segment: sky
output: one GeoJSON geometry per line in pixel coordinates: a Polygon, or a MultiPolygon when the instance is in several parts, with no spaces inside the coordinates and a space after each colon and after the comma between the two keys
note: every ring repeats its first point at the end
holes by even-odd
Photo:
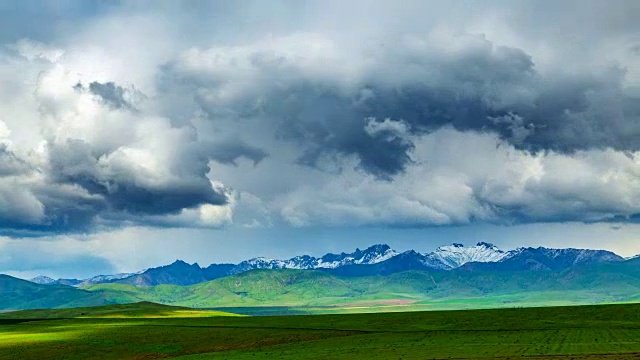
{"type": "Polygon", "coordinates": [[[634,0],[501,1],[233,1],[18,0],[0,2],[0,272],[20,276],[81,277],[138,270],[181,260],[200,263],[235,262],[258,256],[286,258],[301,254],[322,255],[385,242],[398,250],[430,251],[443,244],[487,241],[505,249],[527,246],[568,247],[608,249],[626,257],[640,253],[640,21],[640,3],[634,0]]]}

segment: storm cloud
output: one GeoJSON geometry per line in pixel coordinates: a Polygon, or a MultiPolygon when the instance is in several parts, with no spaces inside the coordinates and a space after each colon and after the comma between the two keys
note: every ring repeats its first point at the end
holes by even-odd
{"type": "Polygon", "coordinates": [[[521,49],[496,45],[481,35],[459,35],[443,38],[424,36],[404,36],[392,42],[395,46],[355,49],[342,45],[339,39],[332,39],[313,34],[299,34],[294,36],[273,38],[247,45],[188,51],[167,69],[175,82],[190,84],[197,103],[212,119],[229,118],[244,122],[271,122],[275,136],[299,143],[304,150],[298,161],[316,167],[321,158],[339,155],[356,155],[363,169],[380,177],[390,176],[402,172],[410,160],[411,143],[397,138],[371,136],[365,131],[366,119],[397,119],[403,121],[412,135],[427,134],[445,125],[461,131],[493,132],[517,148],[535,152],[551,150],[566,153],[582,150],[610,148],[623,151],[637,151],[640,144],[640,98],[624,88],[624,70],[614,67],[575,73],[561,67],[545,73],[538,72],[533,58],[521,49]]]}
{"type": "Polygon", "coordinates": [[[44,14],[67,14],[28,29],[14,22],[0,22],[8,29],[0,55],[0,222],[3,233],[27,235],[94,231],[136,225],[167,227],[344,226],[424,227],[484,223],[506,224],[575,221],[632,221],[640,212],[637,186],[640,145],[640,70],[638,63],[637,6],[631,1],[550,3],[489,1],[481,10],[475,2],[357,2],[274,2],[269,8],[257,1],[241,5],[213,2],[68,2],[58,7],[0,7],[2,18],[45,19],[44,14]]]}
{"type": "Polygon", "coordinates": [[[86,88],[80,83],[76,84],[73,88],[79,91],[87,91],[97,96],[106,104],[114,108],[135,110],[133,102],[137,100],[139,101],[145,96],[134,89],[126,89],[112,82],[102,83],[95,81],[88,84],[86,88]]]}
{"type": "MultiPolygon", "coordinates": [[[[20,118],[8,117],[2,123],[1,172],[0,191],[3,204],[0,219],[3,233],[23,236],[42,235],[60,232],[84,232],[126,224],[147,224],[167,226],[223,226],[229,216],[223,211],[212,211],[210,207],[229,207],[229,190],[208,178],[209,162],[213,156],[207,144],[200,141],[194,127],[186,125],[175,125],[167,118],[137,109],[131,104],[145,99],[131,87],[126,88],[111,82],[92,81],[86,86],[82,85],[82,77],[72,70],[62,51],[55,51],[58,57],[44,57],[39,55],[51,50],[43,45],[23,42],[18,48],[18,55],[23,56],[27,64],[38,71],[26,100],[36,111],[26,108],[20,118]],[[28,131],[29,140],[36,140],[34,148],[15,141],[13,130],[28,131]],[[28,126],[20,127],[22,120],[28,126]],[[215,217],[221,213],[222,220],[215,217]]],[[[23,61],[18,58],[8,58],[12,61],[23,61]]]]}

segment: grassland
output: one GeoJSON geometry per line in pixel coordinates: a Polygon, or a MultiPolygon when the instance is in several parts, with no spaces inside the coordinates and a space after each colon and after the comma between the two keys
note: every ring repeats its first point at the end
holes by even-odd
{"type": "Polygon", "coordinates": [[[55,309],[40,309],[9,312],[0,315],[0,321],[4,320],[37,319],[62,319],[85,318],[166,318],[191,318],[221,316],[241,316],[237,314],[220,311],[195,309],[189,308],[170,306],[147,302],[137,302],[139,303],[116,305],[55,309]]]}
{"type": "Polygon", "coordinates": [[[197,312],[191,317],[183,317],[183,309],[145,303],[132,305],[49,311],[30,311],[2,314],[0,322],[0,359],[139,359],[162,358],[195,359],[491,359],[640,359],[640,304],[635,304],[509,309],[385,313],[373,314],[317,315],[263,317],[237,317],[222,313],[197,312]]]}
{"type": "Polygon", "coordinates": [[[74,288],[62,285],[42,285],[0,274],[0,309],[17,310],[21,309],[44,308],[69,307],[104,305],[110,303],[103,294],[74,288]]]}
{"type": "Polygon", "coordinates": [[[172,305],[199,308],[243,307],[250,308],[249,314],[258,314],[266,307],[268,314],[279,314],[307,313],[314,314],[344,312],[412,311],[544,306],[578,305],[636,301],[640,294],[640,278],[623,273],[598,272],[598,276],[574,269],[570,272],[560,274],[534,271],[477,273],[407,271],[386,276],[344,277],[318,271],[302,270],[256,270],[190,286],[162,285],[144,287],[122,284],[103,284],[90,286],[84,289],[112,303],[147,301],[172,305]]]}
{"type": "Polygon", "coordinates": [[[41,285],[18,279],[0,275],[0,310],[14,310],[40,308],[59,308],[131,303],[143,301],[194,308],[251,307],[261,310],[266,307],[287,307],[285,313],[317,313],[434,310],[573,305],[631,302],[640,301],[640,266],[636,260],[616,263],[573,267],[559,271],[488,271],[480,270],[468,271],[464,269],[448,271],[408,271],[382,276],[347,277],[321,271],[286,269],[255,270],[189,286],[170,285],[136,286],[125,284],[101,284],[80,288],[58,285],[41,285]]]}

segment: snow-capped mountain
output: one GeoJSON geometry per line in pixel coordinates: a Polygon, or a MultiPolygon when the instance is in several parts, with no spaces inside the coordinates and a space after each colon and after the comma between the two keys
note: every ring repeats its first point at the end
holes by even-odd
{"type": "Polygon", "coordinates": [[[46,276],[43,276],[41,275],[28,280],[30,281],[37,284],[47,285],[52,284],[56,282],[56,280],[46,276]]]}
{"type": "Polygon", "coordinates": [[[115,283],[122,283],[140,286],[150,286],[162,284],[187,285],[191,285],[209,280],[206,276],[205,269],[201,268],[197,263],[189,264],[181,260],[176,260],[173,264],[148,269],[138,274],[120,279],[116,279],[108,282],[115,283]]]}
{"type": "Polygon", "coordinates": [[[75,279],[53,279],[47,276],[38,276],[29,280],[30,281],[38,284],[45,285],[59,285],[76,286],[82,282],[81,280],[75,279]]]}
{"type": "Polygon", "coordinates": [[[480,242],[473,246],[466,246],[456,243],[439,247],[434,252],[422,253],[411,250],[400,253],[383,244],[373,245],[363,250],[357,249],[353,253],[327,254],[321,257],[306,255],[296,256],[286,260],[271,259],[264,257],[253,258],[236,264],[213,264],[205,268],[179,260],[169,265],[152,268],[136,273],[126,273],[111,275],[102,275],[83,280],[69,279],[54,280],[44,275],[31,280],[40,284],[60,284],[76,286],[82,286],[100,283],[122,283],[140,286],[148,286],[162,284],[189,285],[237,274],[256,269],[285,269],[320,270],[343,276],[385,275],[410,270],[435,271],[472,271],[476,270],[491,271],[552,271],[565,269],[576,265],[609,262],[623,261],[623,258],[609,251],[581,249],[520,248],[509,251],[504,251],[487,242],[480,242]]]}
{"type": "Polygon", "coordinates": [[[315,266],[314,268],[335,268],[348,265],[355,265],[374,264],[382,262],[398,255],[398,253],[385,244],[376,244],[364,250],[356,249],[354,253],[348,254],[344,253],[338,254],[327,254],[323,256],[315,266]]]}
{"type": "Polygon", "coordinates": [[[80,284],[80,286],[112,282],[116,280],[124,279],[141,273],[146,270],[144,270],[134,273],[122,273],[110,275],[101,275],[95,276],[91,278],[83,280],[80,284]]]}
{"type": "Polygon", "coordinates": [[[213,264],[203,269],[197,264],[190,264],[179,260],[169,265],[149,269],[138,274],[121,278],[107,279],[103,282],[125,283],[140,286],[148,286],[162,284],[189,285],[218,278],[241,273],[256,269],[330,269],[350,265],[362,265],[382,262],[398,254],[387,245],[375,245],[363,250],[356,249],[354,253],[327,254],[320,258],[313,257],[308,255],[297,256],[286,260],[282,260],[259,257],[250,259],[237,264],[213,264]]]}
{"type": "Polygon", "coordinates": [[[308,255],[297,256],[287,260],[277,260],[261,257],[248,260],[241,262],[237,267],[237,272],[247,271],[253,269],[332,269],[348,265],[376,264],[397,255],[398,253],[385,244],[376,244],[364,250],[356,249],[353,253],[327,254],[320,258],[313,257],[308,255]]]}
{"type": "Polygon", "coordinates": [[[565,269],[579,265],[584,265],[608,262],[617,262],[626,260],[613,252],[602,250],[578,249],[571,248],[565,249],[555,249],[540,247],[536,248],[528,247],[526,248],[519,248],[508,252],[500,261],[483,263],[469,263],[462,266],[467,270],[479,270],[520,271],[524,270],[545,271],[552,271],[565,269]]]}
{"type": "Polygon", "coordinates": [[[425,255],[429,258],[433,260],[432,264],[442,263],[442,269],[451,269],[459,267],[470,262],[497,262],[509,256],[511,252],[505,252],[499,249],[493,244],[485,242],[478,242],[475,246],[467,247],[458,243],[454,243],[450,245],[438,247],[435,251],[425,255]]]}
{"type": "Polygon", "coordinates": [[[541,247],[536,248],[520,248],[513,251],[511,257],[519,255],[521,256],[524,253],[536,253],[556,262],[568,265],[573,265],[598,262],[607,262],[620,261],[624,260],[623,258],[613,252],[601,250],[577,249],[573,248],[561,249],[552,249],[541,247]]]}

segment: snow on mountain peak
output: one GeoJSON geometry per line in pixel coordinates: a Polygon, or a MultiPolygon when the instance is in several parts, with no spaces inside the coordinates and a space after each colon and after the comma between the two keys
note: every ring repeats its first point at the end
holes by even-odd
{"type": "Polygon", "coordinates": [[[54,283],[55,281],[55,280],[47,276],[40,275],[29,280],[30,281],[34,283],[45,285],[54,283]]]}
{"type": "Polygon", "coordinates": [[[261,257],[250,259],[239,264],[239,268],[243,271],[250,269],[260,269],[264,268],[275,269],[302,269],[335,268],[346,265],[365,264],[373,264],[384,261],[398,254],[395,250],[392,250],[387,244],[378,244],[369,247],[363,250],[357,249],[352,253],[326,254],[320,258],[313,257],[308,255],[297,256],[286,260],[278,260],[261,257]]]}
{"type": "Polygon", "coordinates": [[[390,250],[391,250],[390,246],[386,244],[376,244],[371,246],[370,246],[364,250],[363,251],[363,252],[374,253],[384,253],[390,250]]]}
{"type": "Polygon", "coordinates": [[[398,254],[395,250],[391,249],[388,245],[384,244],[378,244],[368,248],[364,250],[361,258],[353,260],[355,264],[373,264],[381,262],[386,260],[398,254]]]}
{"type": "Polygon", "coordinates": [[[336,268],[341,266],[359,264],[375,264],[386,260],[399,254],[398,253],[385,244],[378,244],[371,246],[364,250],[356,249],[353,253],[349,254],[344,253],[338,254],[327,254],[319,259],[315,267],[318,268],[336,268]]]}
{"type": "Polygon", "coordinates": [[[491,243],[484,242],[480,242],[473,246],[467,247],[458,243],[454,243],[450,245],[442,246],[438,247],[435,251],[426,255],[433,259],[438,260],[449,268],[456,268],[468,262],[494,262],[499,261],[506,257],[508,253],[501,250],[491,243]]]}

